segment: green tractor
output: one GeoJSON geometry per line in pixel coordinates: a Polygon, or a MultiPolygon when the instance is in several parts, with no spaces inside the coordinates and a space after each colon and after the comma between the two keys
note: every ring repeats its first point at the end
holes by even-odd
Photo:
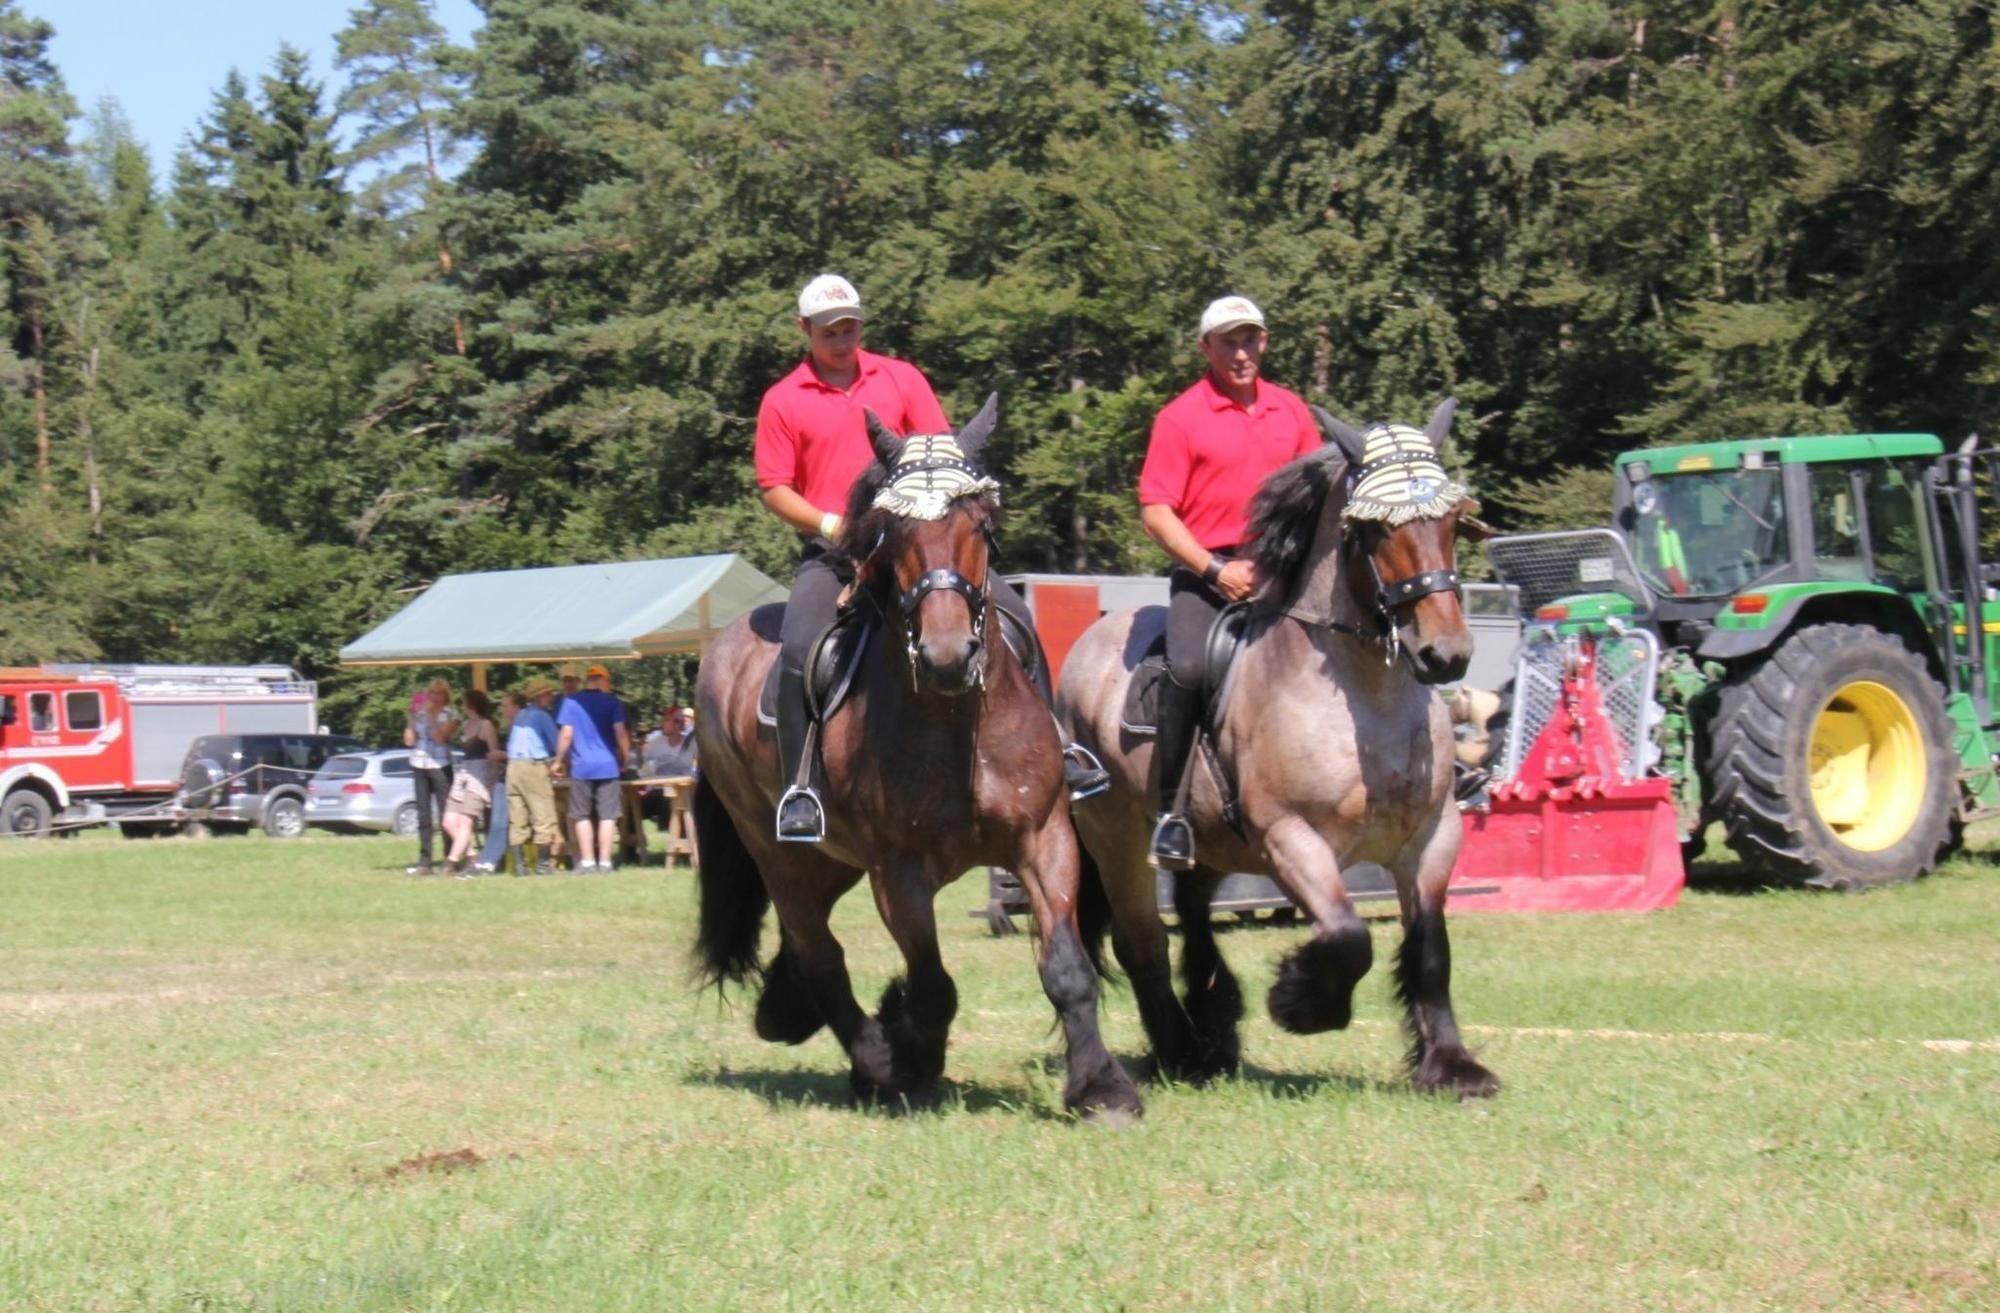
{"type": "MultiPolygon", "coordinates": [[[[1698,853],[1709,824],[1720,822],[1730,848],[1756,872],[1830,888],[1858,888],[1919,877],[1959,843],[1965,823],[1999,811],[1993,677],[2000,664],[2000,608],[1982,552],[1980,487],[2000,487],[1996,454],[1968,443],[1948,455],[1934,435],[1887,434],[1750,439],[1631,452],[1617,457],[1612,529],[1498,537],[1487,543],[1496,574],[1519,588],[1528,618],[1522,661],[1557,638],[1636,636],[1655,654],[1654,701],[1634,714],[1626,742],[1639,770],[1668,778],[1684,849],[1698,853]]],[[[1508,742],[1527,743],[1549,713],[1518,703],[1508,742]]]]}

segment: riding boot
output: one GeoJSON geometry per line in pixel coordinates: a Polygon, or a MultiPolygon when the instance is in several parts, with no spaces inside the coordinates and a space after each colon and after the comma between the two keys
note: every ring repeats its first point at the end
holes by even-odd
{"type": "MultiPolygon", "coordinates": [[[[1079,802],[1106,791],[1110,783],[1110,776],[1099,760],[1089,749],[1074,741],[1068,741],[1063,748],[1063,763],[1065,782],[1071,802],[1079,802]]],[[[1028,632],[1035,646],[1031,680],[1038,694],[1054,717],[1054,700],[1046,651],[1041,646],[1038,634],[1030,628],[1028,632]]],[[[1057,725],[1059,737],[1063,731],[1059,719],[1057,725]]]]}
{"type": "Polygon", "coordinates": [[[824,840],[826,824],[823,803],[812,786],[810,773],[802,776],[801,769],[804,762],[809,726],[804,674],[780,670],[776,712],[780,779],[783,788],[776,813],[776,837],[779,841],[815,843],[824,840]]]}
{"type": "Polygon", "coordinates": [[[1155,761],[1159,816],[1151,841],[1151,861],[1161,870],[1187,870],[1194,866],[1194,838],[1190,821],[1176,809],[1199,728],[1200,697],[1198,691],[1184,688],[1170,676],[1160,681],[1155,746],[1155,761]]]}

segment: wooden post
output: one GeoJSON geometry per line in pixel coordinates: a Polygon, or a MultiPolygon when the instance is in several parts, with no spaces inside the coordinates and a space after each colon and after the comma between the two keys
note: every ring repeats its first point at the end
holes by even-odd
{"type": "Polygon", "coordinates": [[[471,683],[473,688],[483,692],[488,692],[488,662],[473,662],[472,666],[471,683]]]}

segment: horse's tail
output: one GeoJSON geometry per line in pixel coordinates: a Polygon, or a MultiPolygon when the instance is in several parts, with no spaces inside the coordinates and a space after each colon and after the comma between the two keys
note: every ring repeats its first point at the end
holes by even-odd
{"type": "Polygon", "coordinates": [[[699,928],[696,943],[698,971],[702,984],[724,988],[728,983],[741,983],[760,972],[759,948],[763,921],[771,900],[759,868],[706,772],[698,776],[693,803],[693,814],[699,858],[699,928]]]}
{"type": "Polygon", "coordinates": [[[1078,841],[1079,877],[1076,908],[1078,927],[1085,951],[1097,975],[1107,980],[1113,977],[1104,955],[1104,942],[1112,920],[1112,909],[1100,869],[1088,848],[1078,841]]]}

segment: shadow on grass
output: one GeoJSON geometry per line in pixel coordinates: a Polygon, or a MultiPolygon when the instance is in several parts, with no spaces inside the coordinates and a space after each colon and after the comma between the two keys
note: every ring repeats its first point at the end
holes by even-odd
{"type": "MultiPolygon", "coordinates": [[[[1409,1093],[1410,1087],[1405,1081],[1385,1081],[1344,1072],[1280,1072],[1243,1061],[1235,1075],[1219,1079],[1206,1087],[1162,1077],[1149,1053],[1125,1052],[1113,1054],[1135,1081],[1143,1086],[1187,1089],[1198,1098],[1204,1089],[1225,1089],[1233,1085],[1257,1090],[1279,1099],[1307,1099],[1331,1092],[1352,1093],[1409,1093]]],[[[1044,1065],[1054,1079],[1061,1080],[1061,1060],[1052,1058],[1044,1065]]]]}
{"type": "Polygon", "coordinates": [[[736,1070],[724,1069],[686,1074],[683,1082],[754,1095],[775,1109],[818,1107],[851,1111],[861,1115],[915,1116],[960,1113],[1025,1113],[1043,1120],[1065,1120],[1063,1116],[1046,1107],[1024,1087],[999,1087],[954,1081],[948,1077],[939,1082],[936,1102],[916,1109],[879,1102],[862,1103],[854,1097],[846,1074],[798,1070],[736,1070]]]}

